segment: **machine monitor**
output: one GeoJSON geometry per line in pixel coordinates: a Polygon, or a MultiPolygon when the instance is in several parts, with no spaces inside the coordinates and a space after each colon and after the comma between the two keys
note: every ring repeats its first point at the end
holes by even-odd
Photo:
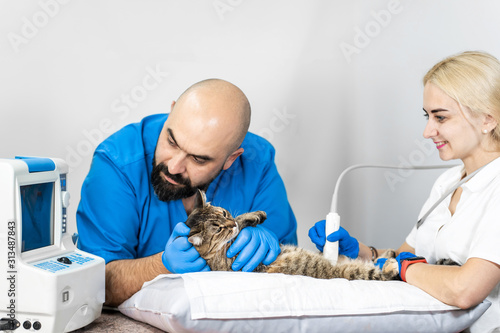
{"type": "Polygon", "coordinates": [[[54,182],[26,185],[20,187],[22,226],[23,231],[22,235],[21,252],[28,251],[48,246],[54,244],[54,190],[54,182]]]}

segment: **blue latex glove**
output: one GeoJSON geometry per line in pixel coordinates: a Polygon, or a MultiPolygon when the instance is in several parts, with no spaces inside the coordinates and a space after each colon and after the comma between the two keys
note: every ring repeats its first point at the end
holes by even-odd
{"type": "Polygon", "coordinates": [[[315,225],[309,229],[308,235],[311,240],[316,246],[319,251],[323,252],[323,249],[326,242],[326,238],[325,231],[326,220],[322,220],[318,222],[315,225]]]}
{"type": "Polygon", "coordinates": [[[281,250],[277,236],[271,231],[260,225],[253,227],[246,227],[239,233],[235,241],[229,248],[227,252],[227,257],[231,258],[238,254],[237,258],[232,265],[232,269],[235,271],[241,270],[247,272],[251,272],[261,263],[268,265],[275,261],[281,250]]]}
{"type": "Polygon", "coordinates": [[[191,229],[184,223],[180,221],[175,227],[167,243],[163,254],[162,255],[162,261],[165,267],[172,273],[180,274],[181,273],[205,271],[210,271],[210,268],[194,247],[188,240],[188,235],[191,229]]]}
{"type": "MultiPolygon", "coordinates": [[[[406,259],[416,257],[416,255],[412,253],[408,252],[402,252],[394,259],[396,259],[398,263],[399,275],[401,272],[401,262],[406,259]]],[[[376,260],[374,264],[379,268],[382,269],[387,260],[387,258],[380,258],[376,260]]]]}
{"type": "Polygon", "coordinates": [[[310,229],[308,234],[311,240],[322,253],[326,240],[333,242],[338,241],[339,247],[339,254],[346,256],[353,259],[358,257],[359,251],[359,242],[347,232],[344,228],[340,227],[338,231],[334,232],[326,237],[325,236],[325,227],[326,221],[322,220],[318,222],[310,229]]]}

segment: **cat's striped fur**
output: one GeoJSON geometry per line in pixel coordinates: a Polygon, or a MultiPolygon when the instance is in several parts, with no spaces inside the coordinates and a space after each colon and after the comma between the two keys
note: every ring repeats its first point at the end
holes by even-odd
{"type": "MultiPolygon", "coordinates": [[[[195,247],[213,271],[231,271],[231,265],[236,258],[227,258],[226,254],[227,250],[240,231],[247,226],[255,226],[263,222],[266,218],[265,212],[259,211],[243,214],[235,218],[226,210],[220,207],[213,206],[206,202],[204,192],[198,191],[195,208],[186,222],[191,229],[188,239],[195,247]]],[[[386,252],[383,256],[389,258],[381,271],[373,263],[358,259],[352,260],[340,255],[338,263],[334,265],[319,253],[311,251],[290,245],[281,245],[281,252],[273,263],[269,265],[259,265],[255,270],[256,272],[279,273],[294,275],[303,275],[321,279],[344,278],[350,280],[393,280],[398,279],[398,265],[395,259],[395,252],[391,250],[386,252]]]]}

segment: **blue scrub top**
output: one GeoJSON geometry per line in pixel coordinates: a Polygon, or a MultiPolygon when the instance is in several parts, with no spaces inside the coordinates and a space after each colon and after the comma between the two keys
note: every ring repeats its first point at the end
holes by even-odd
{"type": "MultiPolygon", "coordinates": [[[[181,200],[165,202],[158,200],[150,181],[153,157],[158,137],[169,114],[159,114],[146,117],[141,122],[128,125],[109,137],[98,146],[94,154],[90,170],[82,186],[81,199],[77,212],[77,224],[79,236],[79,248],[104,258],[107,263],[114,260],[146,257],[163,251],[171,233],[177,223],[186,221],[187,215],[181,200]]],[[[214,205],[224,207],[234,216],[261,209],[267,213],[267,220],[262,224],[277,235],[282,244],[297,244],[296,227],[296,220],[287,198],[285,187],[274,162],[275,151],[271,144],[264,139],[249,132],[243,142],[244,153],[238,157],[229,169],[223,170],[206,191],[207,200],[214,205]]]]}

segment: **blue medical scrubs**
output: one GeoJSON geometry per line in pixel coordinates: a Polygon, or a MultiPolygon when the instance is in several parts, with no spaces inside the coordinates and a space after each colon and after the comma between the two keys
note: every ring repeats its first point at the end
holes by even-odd
{"type": "MultiPolygon", "coordinates": [[[[150,182],[153,156],[159,135],[168,116],[166,113],[146,117],[141,122],[128,125],[109,137],[98,146],[94,154],[90,170],[82,186],[81,199],[77,212],[77,224],[79,236],[79,248],[104,258],[107,263],[114,260],[141,258],[163,251],[176,223],[186,221],[187,215],[181,200],[162,202],[157,198],[150,182]]],[[[238,157],[229,169],[222,171],[210,185],[206,192],[207,198],[213,205],[225,207],[234,216],[247,212],[258,210],[266,211],[268,217],[263,225],[273,231],[282,243],[297,244],[296,227],[296,220],[288,201],[283,181],[278,173],[274,160],[275,151],[271,144],[264,139],[249,132],[243,142],[244,153],[238,157]]]]}

